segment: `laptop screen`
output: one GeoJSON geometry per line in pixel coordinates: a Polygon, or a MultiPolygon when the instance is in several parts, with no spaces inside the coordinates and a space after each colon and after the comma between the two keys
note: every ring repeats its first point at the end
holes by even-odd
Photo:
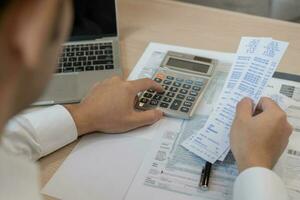
{"type": "Polygon", "coordinates": [[[77,40],[93,39],[97,38],[117,36],[117,26],[116,9],[115,0],[73,0],[74,4],[74,15],[75,15],[73,28],[70,40],[72,41],[77,40]]]}

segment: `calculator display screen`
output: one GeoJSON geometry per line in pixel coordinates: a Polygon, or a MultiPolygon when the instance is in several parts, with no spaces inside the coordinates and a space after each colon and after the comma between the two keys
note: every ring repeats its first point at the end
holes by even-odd
{"type": "Polygon", "coordinates": [[[181,68],[190,70],[203,73],[207,73],[209,70],[210,66],[208,65],[203,64],[199,63],[191,62],[185,60],[181,60],[173,58],[169,58],[168,62],[167,63],[168,66],[172,66],[177,68],[181,68]]]}

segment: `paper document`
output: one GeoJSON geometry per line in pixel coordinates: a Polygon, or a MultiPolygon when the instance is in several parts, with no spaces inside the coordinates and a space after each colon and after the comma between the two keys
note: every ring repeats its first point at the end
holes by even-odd
{"type": "MultiPolygon", "coordinates": [[[[291,189],[296,190],[300,193],[300,122],[300,102],[295,102],[297,103],[292,103],[287,109],[286,111],[288,116],[288,121],[293,125],[294,129],[292,136],[290,137],[290,141],[282,160],[281,159],[282,164],[281,165],[283,169],[283,179],[287,187],[291,189]]],[[[298,89],[300,88],[299,86],[298,89]]]]}
{"type": "Polygon", "coordinates": [[[128,188],[140,165],[150,144],[147,140],[140,138],[130,137],[122,135],[113,135],[93,134],[82,139],[55,174],[43,189],[41,193],[63,200],[84,200],[82,199],[95,200],[103,199],[108,200],[122,200],[127,192],[128,188]]]}
{"type": "Polygon", "coordinates": [[[182,199],[189,200],[228,200],[232,199],[232,192],[234,180],[238,174],[233,156],[228,156],[226,160],[222,163],[221,162],[214,165],[210,180],[210,189],[206,193],[198,187],[202,168],[205,164],[205,160],[198,157],[181,146],[180,143],[193,134],[195,131],[203,126],[207,119],[207,115],[197,115],[191,120],[166,119],[163,124],[156,128],[158,135],[157,134],[150,151],[146,156],[142,165],[131,186],[125,199],[128,200],[140,200],[138,199],[151,200],[157,199],[172,200],[182,199]]]}
{"type": "MultiPolygon", "coordinates": [[[[155,138],[151,149],[144,159],[144,161],[131,186],[125,200],[145,199],[143,200],[166,199],[174,200],[179,199],[194,200],[205,199],[231,199],[233,183],[238,173],[231,152],[227,157],[224,162],[217,162],[213,168],[209,192],[203,192],[198,187],[202,167],[204,166],[205,161],[187,150],[180,145],[184,141],[202,128],[210,114],[214,104],[216,104],[230,68],[228,65],[218,66],[215,74],[201,104],[198,109],[194,118],[189,120],[164,119],[160,125],[153,128],[152,132],[155,133],[155,138]]],[[[166,51],[164,46],[156,45],[150,45],[132,74],[132,79],[146,74],[150,79],[157,69],[164,56],[166,51]],[[143,65],[143,70],[138,68],[143,65]]],[[[282,109],[291,111],[291,108],[298,103],[292,99],[287,97],[287,91],[291,91],[290,87],[296,83],[291,82],[278,79],[273,78],[269,83],[265,91],[263,96],[268,96],[272,98],[279,104],[282,109]]],[[[292,199],[298,199],[300,195],[296,189],[288,188],[288,192],[292,199]]],[[[297,86],[294,93],[288,93],[290,97],[297,97],[297,86]]],[[[293,141],[300,143],[300,138],[298,139],[293,137],[293,141]]],[[[280,174],[282,178],[285,175],[280,174]]],[[[300,122],[300,118],[296,121],[300,122]]]]}
{"type": "Polygon", "coordinates": [[[287,48],[288,44],[284,42],[273,40],[269,38],[254,38],[244,37],[241,41],[235,60],[217,104],[214,111],[210,116],[204,127],[192,138],[187,139],[182,144],[185,148],[211,163],[215,163],[218,159],[222,160],[226,155],[229,149],[229,133],[235,116],[236,106],[241,99],[245,97],[250,97],[253,101],[255,105],[258,103],[268,82],[272,77],[283,55],[287,48]]]}

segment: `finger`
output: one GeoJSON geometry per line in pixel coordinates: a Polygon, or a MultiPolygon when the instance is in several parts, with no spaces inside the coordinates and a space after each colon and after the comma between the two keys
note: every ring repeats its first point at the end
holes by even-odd
{"type": "Polygon", "coordinates": [[[253,101],[249,98],[244,98],[237,104],[236,113],[236,118],[251,118],[253,114],[253,101]]]}
{"type": "Polygon", "coordinates": [[[266,97],[262,97],[259,102],[257,106],[257,110],[258,109],[264,112],[267,111],[283,111],[278,105],[277,103],[270,98],[266,97]]]}
{"type": "Polygon", "coordinates": [[[163,87],[161,85],[154,81],[148,78],[143,78],[145,79],[133,80],[135,81],[130,81],[132,85],[134,92],[137,93],[150,89],[150,88],[156,90],[154,91],[162,92],[164,91],[163,87]]]}
{"type": "Polygon", "coordinates": [[[147,125],[150,125],[160,120],[163,116],[163,112],[159,110],[154,109],[152,110],[145,111],[139,112],[135,112],[134,117],[133,115],[133,119],[134,121],[135,127],[139,127],[147,125]]]}
{"type": "Polygon", "coordinates": [[[109,84],[115,82],[121,81],[123,79],[119,76],[113,76],[113,77],[105,79],[106,80],[102,81],[102,83],[109,84]]]}
{"type": "Polygon", "coordinates": [[[137,105],[135,104],[139,102],[139,96],[137,95],[135,96],[134,105],[137,105]]]}

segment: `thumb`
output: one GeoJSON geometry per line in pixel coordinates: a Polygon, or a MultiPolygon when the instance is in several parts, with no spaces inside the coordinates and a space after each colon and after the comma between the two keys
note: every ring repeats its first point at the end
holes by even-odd
{"type": "Polygon", "coordinates": [[[143,126],[147,125],[150,125],[160,120],[163,116],[163,112],[159,110],[154,109],[152,110],[145,111],[139,112],[135,112],[134,116],[133,116],[136,128],[137,127],[143,126]]]}
{"type": "Polygon", "coordinates": [[[266,97],[262,97],[259,102],[257,107],[263,111],[267,111],[271,110],[273,111],[277,110],[280,111],[284,111],[278,106],[279,105],[270,98],[266,97]]]}
{"type": "Polygon", "coordinates": [[[236,118],[251,118],[253,114],[253,103],[251,99],[249,98],[244,98],[237,104],[236,111],[236,118]]]}

